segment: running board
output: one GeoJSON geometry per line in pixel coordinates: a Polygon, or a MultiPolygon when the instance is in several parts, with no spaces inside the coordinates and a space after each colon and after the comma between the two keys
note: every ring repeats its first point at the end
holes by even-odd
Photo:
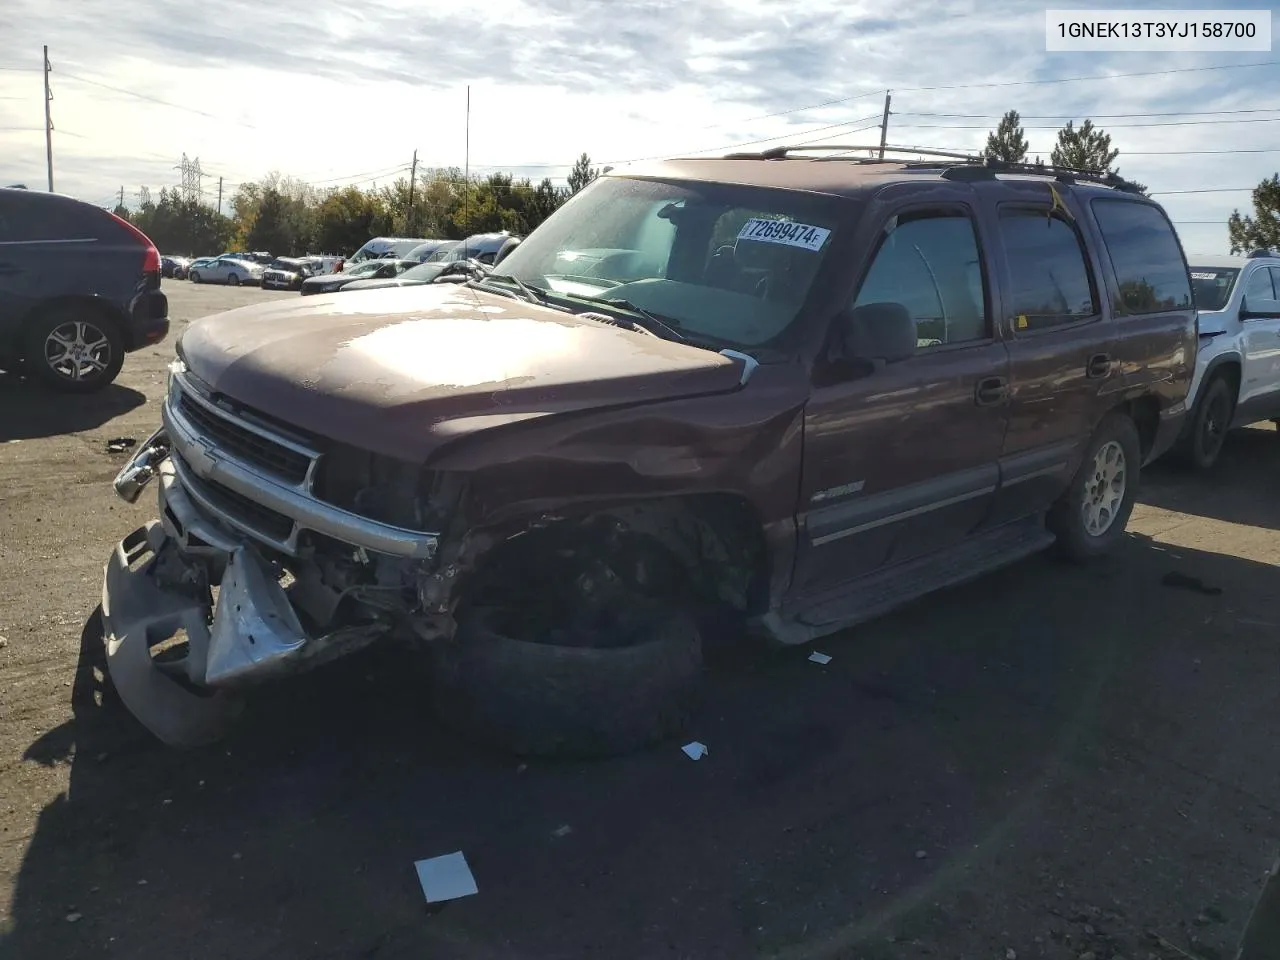
{"type": "Polygon", "coordinates": [[[756,626],[775,641],[789,645],[802,644],[878,617],[935,591],[967,582],[1042,551],[1054,543],[1055,536],[1045,528],[1043,517],[1039,515],[1005,525],[939,553],[896,564],[832,591],[803,600],[760,618],[756,626]]]}

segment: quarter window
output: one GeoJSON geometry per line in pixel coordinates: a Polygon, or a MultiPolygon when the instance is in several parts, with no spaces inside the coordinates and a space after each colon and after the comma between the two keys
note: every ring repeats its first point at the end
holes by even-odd
{"type": "Polygon", "coordinates": [[[1010,311],[1015,332],[1033,331],[1077,322],[1097,316],[1099,311],[1083,246],[1073,225],[1047,209],[1005,207],[1000,210],[1001,236],[1010,273],[1010,311]]]}
{"type": "Polygon", "coordinates": [[[1249,274],[1243,292],[1243,296],[1246,304],[1252,304],[1262,300],[1272,300],[1276,299],[1270,273],[1265,267],[1258,267],[1249,274]]]}
{"type": "Polygon", "coordinates": [[[1116,307],[1117,314],[1141,314],[1190,308],[1193,301],[1184,258],[1172,227],[1159,208],[1149,204],[1131,201],[1106,199],[1093,201],[1092,208],[1119,284],[1116,307]]]}
{"type": "Polygon", "coordinates": [[[890,301],[905,306],[916,322],[918,347],[924,348],[986,339],[990,336],[979,247],[970,217],[956,213],[929,212],[898,215],[889,223],[853,306],[890,301]]]}

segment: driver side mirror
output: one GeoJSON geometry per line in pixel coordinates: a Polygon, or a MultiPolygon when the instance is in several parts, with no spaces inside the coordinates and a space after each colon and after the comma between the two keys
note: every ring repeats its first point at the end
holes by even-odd
{"type": "Polygon", "coordinates": [[[1280,301],[1272,299],[1259,299],[1251,301],[1245,299],[1242,303],[1240,314],[1241,320],[1280,318],[1280,301]]]}
{"type": "Polygon", "coordinates": [[[895,302],[878,302],[842,311],[838,319],[841,350],[845,358],[869,362],[877,369],[886,364],[902,361],[916,355],[918,334],[915,321],[905,306],[895,302]]]}

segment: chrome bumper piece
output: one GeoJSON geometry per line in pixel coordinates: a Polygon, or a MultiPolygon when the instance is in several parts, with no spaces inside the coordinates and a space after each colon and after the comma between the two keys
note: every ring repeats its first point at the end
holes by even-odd
{"type": "Polygon", "coordinates": [[[173,746],[194,746],[221,738],[240,711],[238,691],[341,655],[377,639],[381,630],[352,630],[313,638],[303,627],[273,567],[261,556],[250,533],[199,498],[198,484],[183,476],[182,462],[169,456],[170,436],[163,429],[147,440],[116,477],[115,488],[122,498],[133,503],[152,480],[157,480],[160,519],[141,526],[117,544],[105,566],[102,605],[108,669],[124,704],[156,737],[173,746]],[[211,582],[220,582],[216,604],[212,612],[194,589],[190,594],[161,583],[155,576],[162,552],[176,550],[180,558],[167,569],[170,578],[201,560],[211,582]],[[179,660],[161,661],[153,657],[151,647],[182,631],[187,636],[187,654],[179,660]]]}

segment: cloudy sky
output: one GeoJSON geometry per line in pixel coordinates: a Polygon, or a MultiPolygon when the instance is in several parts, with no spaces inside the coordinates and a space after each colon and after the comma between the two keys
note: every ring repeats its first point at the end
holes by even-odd
{"type": "Polygon", "coordinates": [[[563,179],[574,157],[585,150],[599,163],[789,142],[874,142],[887,88],[893,93],[889,143],[978,149],[1002,112],[1021,111],[1033,151],[1047,152],[1064,120],[1091,117],[1112,134],[1121,172],[1147,184],[1168,207],[1191,251],[1226,252],[1225,216],[1250,204],[1247,189],[1280,168],[1280,53],[1045,53],[1044,4],[1009,0],[900,0],[891,4],[856,0],[486,0],[464,4],[403,0],[323,0],[279,4],[231,0],[199,4],[160,0],[3,0],[0,58],[0,183],[45,184],[41,44],[50,46],[56,189],[104,205],[123,186],[127,203],[136,205],[139,189],[177,184],[179,157],[200,158],[207,198],[215,200],[220,175],[226,192],[273,169],[322,186],[386,181],[404,173],[415,148],[423,165],[463,165],[466,87],[471,86],[470,156],[473,173],[499,169],[563,179]]]}

